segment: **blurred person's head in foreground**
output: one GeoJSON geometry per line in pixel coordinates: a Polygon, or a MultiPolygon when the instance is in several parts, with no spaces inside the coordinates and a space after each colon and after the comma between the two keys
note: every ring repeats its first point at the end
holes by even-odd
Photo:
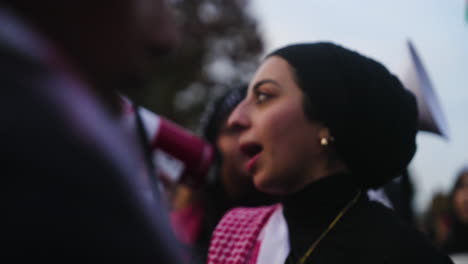
{"type": "Polygon", "coordinates": [[[177,35],[172,16],[165,0],[105,0],[101,1],[81,0],[62,1],[56,0],[30,1],[24,0],[7,0],[2,3],[17,15],[22,17],[31,27],[58,49],[84,81],[89,83],[94,91],[105,103],[114,108],[118,106],[118,100],[115,94],[116,89],[123,91],[130,89],[136,89],[144,84],[152,59],[167,53],[176,44],[177,35]]]}
{"type": "Polygon", "coordinates": [[[217,159],[218,165],[214,181],[221,184],[223,191],[225,195],[233,205],[250,206],[262,205],[272,203],[273,199],[269,195],[262,193],[255,189],[253,182],[244,164],[248,159],[242,153],[238,142],[240,133],[239,127],[227,125],[227,119],[236,106],[244,99],[247,91],[247,84],[233,87],[208,105],[203,115],[201,123],[201,132],[204,138],[215,147],[217,154],[217,159]]]}
{"type": "Polygon", "coordinates": [[[253,177],[254,184],[259,190],[274,194],[286,194],[296,192],[312,182],[336,173],[350,173],[354,183],[361,188],[379,187],[389,180],[401,174],[412,158],[416,149],[415,141],[418,117],[415,97],[403,87],[400,81],[378,62],[332,43],[290,45],[275,51],[268,55],[256,72],[250,84],[246,97],[237,107],[228,119],[228,127],[235,128],[240,132],[240,145],[244,154],[249,159],[244,165],[253,177]]]}

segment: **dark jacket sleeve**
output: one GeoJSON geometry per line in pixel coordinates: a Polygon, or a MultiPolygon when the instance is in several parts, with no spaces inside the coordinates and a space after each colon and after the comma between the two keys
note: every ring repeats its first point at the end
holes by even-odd
{"type": "Polygon", "coordinates": [[[137,177],[122,170],[106,156],[101,146],[91,144],[77,136],[81,132],[71,128],[57,111],[61,110],[50,104],[41,94],[42,69],[14,59],[10,60],[2,53],[0,65],[0,123],[0,158],[2,166],[1,181],[1,207],[2,223],[0,230],[2,244],[1,255],[13,257],[19,261],[23,259],[45,260],[47,262],[63,261],[71,258],[88,262],[101,261],[122,261],[132,263],[180,263],[178,248],[169,227],[167,216],[162,205],[156,201],[149,201],[139,189],[140,183],[137,177]]]}

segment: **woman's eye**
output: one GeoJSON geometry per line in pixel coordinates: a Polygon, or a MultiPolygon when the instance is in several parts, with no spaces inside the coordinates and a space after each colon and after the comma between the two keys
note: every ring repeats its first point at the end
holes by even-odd
{"type": "Polygon", "coordinates": [[[262,103],[269,99],[270,97],[271,96],[265,93],[259,92],[258,91],[256,95],[257,103],[262,103]]]}

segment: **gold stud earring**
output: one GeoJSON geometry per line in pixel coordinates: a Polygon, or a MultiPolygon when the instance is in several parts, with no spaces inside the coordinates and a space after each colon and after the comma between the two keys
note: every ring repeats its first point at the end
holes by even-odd
{"type": "Polygon", "coordinates": [[[326,137],[322,137],[324,138],[321,138],[320,143],[322,146],[327,146],[328,144],[328,139],[326,137]]]}

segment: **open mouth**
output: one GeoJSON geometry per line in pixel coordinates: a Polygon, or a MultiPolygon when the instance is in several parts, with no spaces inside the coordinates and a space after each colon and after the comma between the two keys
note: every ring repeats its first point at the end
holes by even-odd
{"type": "Polygon", "coordinates": [[[263,148],[260,144],[252,143],[247,143],[249,144],[245,144],[241,145],[241,151],[249,158],[245,165],[248,172],[253,173],[255,169],[257,161],[260,156],[261,151],[262,153],[263,148]]]}
{"type": "Polygon", "coordinates": [[[245,144],[241,145],[241,152],[250,158],[252,158],[258,154],[263,150],[263,148],[260,144],[254,143],[247,143],[249,144],[245,144]]]}

